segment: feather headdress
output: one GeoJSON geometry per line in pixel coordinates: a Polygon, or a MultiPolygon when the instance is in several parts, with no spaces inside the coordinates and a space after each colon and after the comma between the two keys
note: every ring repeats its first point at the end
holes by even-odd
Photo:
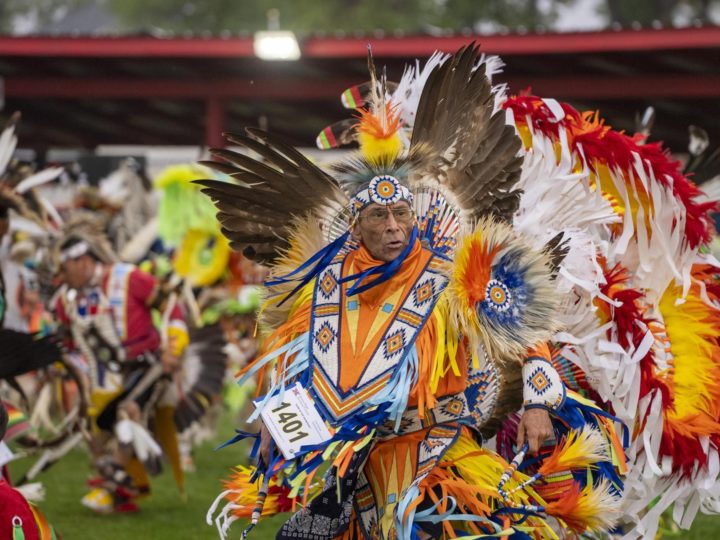
{"type": "Polygon", "coordinates": [[[361,192],[360,207],[370,200],[387,205],[400,198],[414,201],[420,224],[420,234],[431,246],[452,249],[455,235],[461,225],[472,226],[477,219],[488,214],[507,220],[517,207],[520,193],[511,189],[519,178],[522,159],[517,155],[521,144],[512,127],[505,125],[505,112],[496,110],[492,86],[486,75],[487,64],[476,45],[471,44],[449,57],[438,55],[425,69],[418,72],[412,91],[403,93],[419,101],[410,138],[403,124],[407,107],[398,94],[398,87],[389,83],[384,72],[379,77],[371,54],[368,61],[371,81],[344,94],[344,103],[358,109],[357,118],[342,122],[341,129],[324,130],[318,138],[322,147],[335,147],[338,140],[360,142],[360,148],[355,156],[326,172],[276,137],[248,127],[245,134],[227,135],[229,141],[247,150],[247,155],[223,149],[212,152],[227,163],[207,162],[208,166],[244,183],[240,185],[209,180],[199,181],[218,208],[223,233],[229,238],[232,247],[257,260],[271,263],[288,245],[291,219],[309,213],[318,219],[329,243],[342,235],[361,192]],[[377,190],[366,192],[374,180],[377,190]]]}
{"type": "Polygon", "coordinates": [[[20,114],[16,112],[10,118],[0,136],[0,211],[5,212],[10,208],[23,218],[46,230],[62,225],[62,220],[53,206],[34,189],[56,179],[64,170],[60,167],[53,167],[37,172],[27,165],[15,162],[12,158],[17,145],[16,127],[20,119],[20,114]]]}
{"type": "Polygon", "coordinates": [[[77,212],[63,227],[62,231],[55,243],[55,249],[54,260],[59,264],[67,247],[69,255],[72,248],[67,246],[82,244],[86,245],[86,251],[103,263],[112,263],[117,261],[117,256],[114,252],[107,236],[104,232],[103,222],[97,219],[94,215],[87,212],[77,212]]]}
{"type": "Polygon", "coordinates": [[[384,72],[378,78],[372,54],[369,48],[368,53],[368,67],[371,79],[369,84],[367,99],[362,101],[363,105],[356,108],[357,124],[353,127],[359,147],[358,154],[344,163],[336,165],[333,170],[340,185],[351,199],[351,212],[356,215],[366,206],[372,203],[383,205],[389,205],[404,200],[412,204],[413,197],[408,185],[408,177],[418,166],[422,156],[417,152],[406,153],[401,133],[402,122],[398,105],[391,102],[388,90],[387,78],[384,72]]]}

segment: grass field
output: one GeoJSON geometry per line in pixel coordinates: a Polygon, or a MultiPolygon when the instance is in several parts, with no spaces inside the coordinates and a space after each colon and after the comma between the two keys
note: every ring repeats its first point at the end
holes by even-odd
{"type": "MultiPolygon", "coordinates": [[[[152,479],[152,496],[140,501],[141,510],[138,514],[99,516],[82,506],[79,501],[88,490],[83,482],[94,474],[89,465],[89,458],[83,449],[75,450],[37,478],[45,485],[46,499],[40,505],[50,521],[63,536],[63,540],[89,540],[93,539],[112,540],[214,540],[218,538],[216,529],[207,525],[205,521],[206,511],[222,489],[220,480],[225,477],[232,466],[247,460],[247,447],[241,443],[218,451],[214,450],[215,445],[233,436],[229,422],[223,422],[223,429],[217,440],[201,445],[195,452],[196,472],[186,474],[187,501],[182,500],[168,466],[160,476],[152,479]]],[[[250,537],[261,540],[274,537],[274,532],[283,521],[283,516],[261,522],[250,537]]],[[[28,464],[20,460],[10,465],[11,473],[16,479],[28,464]]],[[[229,538],[239,538],[244,525],[236,523],[229,538]]]]}
{"type": "MultiPolygon", "coordinates": [[[[167,470],[152,482],[153,493],[148,499],[141,501],[142,512],[132,515],[97,516],[80,505],[79,500],[85,493],[84,479],[91,475],[86,454],[81,450],[74,451],[39,477],[46,487],[46,499],[41,505],[51,523],[63,534],[64,540],[88,540],[92,539],[113,540],[212,540],[218,538],[216,530],[205,523],[205,512],[221,489],[220,479],[225,477],[230,467],[246,459],[246,447],[239,444],[219,451],[213,451],[216,442],[227,440],[233,434],[229,422],[224,422],[217,441],[205,444],[198,448],[195,455],[197,472],[187,474],[187,500],[183,502],[174,484],[171,473],[167,470]]],[[[720,518],[700,515],[691,531],[684,531],[672,536],[678,538],[704,540],[720,540],[720,518]]],[[[285,515],[262,521],[249,537],[259,540],[272,539],[285,515]]],[[[242,523],[235,523],[228,538],[239,539],[243,527],[242,523]]],[[[10,469],[16,475],[27,465],[20,461],[10,469]]]]}

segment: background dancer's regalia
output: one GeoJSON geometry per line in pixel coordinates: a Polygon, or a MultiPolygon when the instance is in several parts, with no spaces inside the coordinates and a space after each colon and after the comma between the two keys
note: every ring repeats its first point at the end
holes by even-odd
{"type": "Polygon", "coordinates": [[[54,208],[34,189],[53,180],[63,171],[59,168],[51,168],[37,172],[13,159],[17,143],[15,129],[21,115],[14,113],[0,135],[0,244],[0,339],[0,381],[8,383],[15,392],[3,393],[3,399],[10,399],[14,402],[4,404],[9,412],[10,421],[6,442],[23,437],[31,432],[31,425],[26,414],[22,411],[23,397],[15,378],[48,367],[60,358],[61,353],[58,341],[54,336],[40,335],[30,328],[30,332],[8,327],[12,323],[18,323],[18,309],[11,290],[6,290],[5,271],[12,270],[18,276],[23,274],[16,260],[22,260],[29,241],[14,241],[14,236],[27,238],[47,235],[49,231],[62,223],[54,208]],[[15,321],[6,315],[15,310],[15,321]]]}
{"type": "Polygon", "coordinates": [[[164,297],[158,282],[150,275],[129,264],[118,262],[106,237],[85,217],[67,222],[56,257],[62,266],[64,282],[55,295],[54,305],[57,318],[67,335],[66,345],[69,350],[79,352],[86,363],[91,395],[91,414],[94,430],[90,441],[94,462],[100,476],[91,481],[93,488],[82,500],[84,505],[100,513],[137,511],[136,498],[150,491],[148,474],[160,472],[160,457],[165,453],[170,461],[179,488],[183,490],[184,478],[180,466],[174,417],[177,398],[173,394],[172,374],[180,362],[189,340],[180,304],[164,297]],[[158,329],[153,320],[153,309],[163,310],[163,322],[158,329]],[[105,447],[114,434],[119,444],[111,456],[105,447]],[[148,415],[152,415],[154,437],[144,424],[148,415]]]}
{"type": "MultiPolygon", "coordinates": [[[[30,540],[54,540],[59,537],[40,510],[34,505],[28,502],[21,492],[13,488],[1,474],[0,477],[0,537],[15,540],[25,539],[30,540]]],[[[0,400],[0,444],[2,444],[8,429],[8,415],[4,405],[0,400]]]]}
{"type": "Polygon", "coordinates": [[[567,390],[553,366],[548,342],[558,328],[555,315],[560,300],[552,276],[564,253],[557,239],[535,249],[508,225],[520,202],[521,141],[495,105],[495,97],[477,49],[471,46],[433,67],[419,98],[411,136],[402,131],[397,102],[390,100],[385,78],[376,79],[372,64],[367,101],[353,135],[360,140],[361,153],[327,173],[291,147],[257,129],[228,137],[231,142],[261,155],[261,161],[226,149],[214,152],[227,163],[206,163],[242,183],[201,182],[219,209],[219,219],[232,247],[273,267],[262,322],[269,331],[262,356],[245,370],[242,379],[272,369],[271,383],[259,401],[256,415],[278,406],[285,390],[299,382],[328,426],[330,439],[313,446],[302,446],[291,458],[272,450],[268,464],[261,457],[253,470],[239,469],[209,513],[209,519],[223,496],[229,501],[216,521],[222,534],[235,519],[288,509],[291,498],[304,505],[281,529],[278,538],[403,538],[515,533],[522,537],[557,538],[551,524],[581,532],[601,532],[613,527],[626,458],[612,418],[584,398],[567,390]],[[516,470],[525,453],[522,447],[512,464],[481,444],[482,436],[494,433],[503,418],[522,407],[551,410],[557,444],[549,446],[531,468],[516,470]],[[406,241],[392,258],[381,259],[371,251],[363,228],[375,222],[408,226],[406,241]],[[314,477],[323,463],[331,464],[322,481],[314,477]]]}

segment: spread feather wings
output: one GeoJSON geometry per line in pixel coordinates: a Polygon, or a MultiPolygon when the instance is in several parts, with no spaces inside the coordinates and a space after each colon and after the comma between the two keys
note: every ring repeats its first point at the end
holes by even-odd
{"type": "Polygon", "coordinates": [[[521,143],[512,126],[506,125],[504,111],[495,111],[491,84],[485,73],[485,64],[480,61],[479,48],[473,44],[460,50],[431,73],[420,97],[410,147],[427,147],[436,157],[431,166],[414,179],[418,183],[437,182],[455,199],[455,203],[471,221],[490,213],[508,221],[517,208],[521,192],[512,189],[519,178],[522,162],[519,152],[521,143]]]}
{"type": "Polygon", "coordinates": [[[233,249],[241,252],[247,257],[258,262],[271,263],[287,247],[292,218],[310,213],[323,224],[329,224],[345,207],[348,200],[335,180],[316,166],[298,151],[278,138],[258,129],[246,128],[242,134],[226,134],[226,140],[258,155],[258,158],[230,150],[222,149],[212,150],[212,154],[225,162],[207,161],[202,164],[238,180],[238,184],[213,180],[200,180],[196,182],[204,186],[202,191],[212,199],[218,209],[218,218],[224,235],[228,238],[233,249]]]}

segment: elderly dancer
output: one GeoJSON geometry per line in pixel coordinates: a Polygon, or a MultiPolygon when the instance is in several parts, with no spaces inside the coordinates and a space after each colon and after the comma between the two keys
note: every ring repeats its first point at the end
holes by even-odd
{"type": "Polygon", "coordinates": [[[256,413],[265,423],[259,435],[240,432],[236,438],[255,437],[257,462],[251,469],[238,468],[222,496],[228,502],[216,521],[223,535],[234,519],[288,510],[292,498],[303,506],[280,529],[277,538],[427,538],[516,533],[555,539],[551,517],[578,531],[610,529],[622,484],[615,468],[625,462],[611,419],[591,403],[567,390],[553,366],[548,343],[554,331],[557,295],[552,284],[556,245],[534,251],[508,224],[521,194],[512,190],[520,171],[520,139],[493,108],[492,95],[476,47],[464,48],[433,71],[421,95],[412,135],[404,134],[382,78],[376,80],[373,66],[365,107],[359,108],[359,124],[351,128],[360,144],[360,153],[326,173],[292,148],[258,129],[228,139],[261,155],[263,162],[223,149],[215,154],[231,164],[207,163],[246,183],[201,182],[217,205],[224,233],[244,254],[272,265],[262,322],[270,332],[260,357],[244,371],[243,379],[272,370],[269,386],[258,400],[256,413]],[[499,420],[523,407],[517,430],[517,455],[510,464],[481,443],[496,432],[499,420]],[[557,441],[530,470],[516,471],[527,452],[534,453],[553,435],[557,441]],[[331,464],[321,482],[314,477],[323,463],[331,464]]]}

